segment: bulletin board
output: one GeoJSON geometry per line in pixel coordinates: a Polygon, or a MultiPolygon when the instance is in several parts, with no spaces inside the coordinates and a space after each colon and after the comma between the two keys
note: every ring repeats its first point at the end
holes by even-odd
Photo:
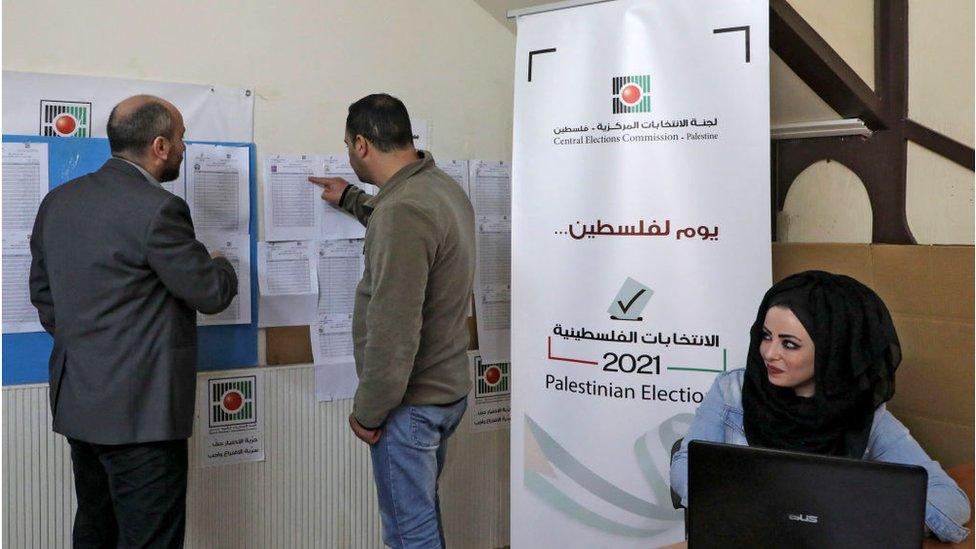
{"type": "MultiPolygon", "coordinates": [[[[247,148],[249,152],[249,181],[250,207],[249,224],[251,288],[238,291],[251,291],[251,324],[198,326],[198,370],[216,370],[257,366],[258,307],[256,259],[257,211],[256,184],[256,152],[254,143],[233,143],[206,141],[194,141],[187,143],[209,144],[247,148]]],[[[14,135],[3,135],[2,142],[19,142],[48,143],[50,189],[76,178],[99,169],[110,156],[108,141],[103,138],[75,138],[14,135]]],[[[2,382],[4,386],[48,382],[48,361],[53,345],[53,339],[46,332],[2,334],[2,382]]]]}

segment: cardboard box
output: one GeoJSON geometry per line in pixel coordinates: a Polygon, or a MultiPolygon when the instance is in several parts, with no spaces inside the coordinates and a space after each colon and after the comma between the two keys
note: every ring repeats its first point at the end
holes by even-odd
{"type": "Polygon", "coordinates": [[[872,287],[886,303],[894,319],[902,347],[903,359],[896,376],[896,394],[888,404],[889,410],[905,424],[925,450],[945,467],[973,461],[974,435],[974,290],[974,248],[970,246],[947,246],[773,243],[773,267],[774,281],[803,270],[816,269],[849,275],[872,287]]]}

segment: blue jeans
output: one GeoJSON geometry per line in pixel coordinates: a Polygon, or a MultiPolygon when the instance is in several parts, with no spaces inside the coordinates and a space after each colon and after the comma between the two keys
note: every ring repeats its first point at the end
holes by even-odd
{"type": "Polygon", "coordinates": [[[447,406],[400,406],[388,416],[379,441],[371,449],[374,479],[377,489],[384,543],[391,548],[443,548],[444,542],[438,495],[438,479],[445,463],[448,439],[459,423],[467,407],[466,399],[447,406]]]}

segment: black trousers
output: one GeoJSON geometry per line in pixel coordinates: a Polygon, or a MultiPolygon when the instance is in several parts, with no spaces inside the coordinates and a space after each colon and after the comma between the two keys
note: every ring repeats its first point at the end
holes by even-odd
{"type": "Polygon", "coordinates": [[[78,548],[154,547],[181,548],[184,544],[187,473],[187,440],[180,440],[120,445],[101,445],[69,439],[78,505],[73,530],[73,548],[78,548]]]}

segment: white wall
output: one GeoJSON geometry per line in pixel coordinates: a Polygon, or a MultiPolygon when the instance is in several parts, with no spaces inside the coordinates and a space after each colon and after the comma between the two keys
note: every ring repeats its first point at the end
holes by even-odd
{"type": "Polygon", "coordinates": [[[838,162],[819,161],[811,165],[798,175],[787,195],[782,212],[777,212],[777,239],[782,242],[822,242],[855,243],[871,242],[872,230],[872,218],[859,213],[865,211],[870,214],[871,208],[866,188],[854,172],[838,162]]]}
{"type": "Polygon", "coordinates": [[[909,0],[909,117],[914,120],[969,146],[974,147],[974,75],[976,71],[974,60],[974,21],[976,6],[972,0],[909,0]]]}
{"type": "Polygon", "coordinates": [[[386,91],[403,99],[413,117],[431,120],[436,155],[441,157],[507,159],[510,155],[514,42],[510,33],[470,0],[375,1],[305,0],[286,2],[213,0],[206,2],[177,1],[165,4],[143,0],[128,1],[17,0],[3,3],[3,69],[76,74],[238,86],[256,90],[255,137],[259,154],[298,152],[340,152],[347,104],[370,92],[386,91]]]}
{"type": "MultiPolygon", "coordinates": [[[[975,145],[974,86],[976,79],[976,63],[974,59],[974,18],[976,11],[973,0],[909,0],[909,117],[914,120],[970,147],[975,145]]],[[[908,147],[907,182],[907,214],[910,227],[919,243],[932,244],[974,244],[974,173],[910,142],[908,147]]]]}
{"type": "Polygon", "coordinates": [[[874,87],[874,0],[787,0],[799,14],[847,63],[869,87],[874,87]]]}
{"type": "MultiPolygon", "coordinates": [[[[974,5],[972,0],[909,0],[909,118],[969,146],[974,145],[974,5]]],[[[913,143],[908,142],[906,212],[910,228],[919,244],[974,244],[974,173],[913,143]]],[[[871,206],[864,200],[829,199],[826,195],[839,189],[839,197],[853,196],[860,181],[845,169],[835,167],[805,171],[787,195],[787,209],[778,217],[789,225],[777,228],[779,240],[789,242],[870,242],[871,206]],[[833,223],[826,219],[867,220],[867,233],[860,222],[833,223]]],[[[789,0],[792,5],[870,87],[874,84],[874,0],[789,0]]],[[[774,123],[840,118],[818,99],[808,97],[812,92],[784,65],[773,58],[771,70],[771,115],[774,123]]]]}

